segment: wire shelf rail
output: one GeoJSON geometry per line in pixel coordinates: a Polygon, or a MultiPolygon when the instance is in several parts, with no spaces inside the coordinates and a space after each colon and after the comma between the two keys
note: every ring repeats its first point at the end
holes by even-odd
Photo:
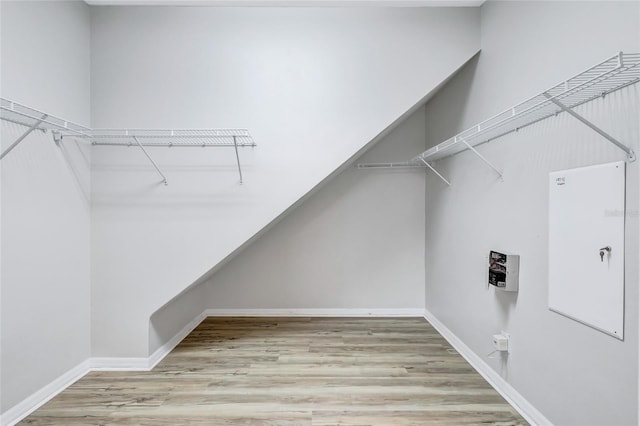
{"type": "Polygon", "coordinates": [[[49,130],[56,131],[63,131],[68,134],[83,137],[89,137],[91,130],[90,128],[76,124],[70,121],[47,114],[32,108],[4,98],[0,98],[0,119],[22,125],[29,128],[34,127],[34,130],[38,130],[45,131],[49,130]]]}
{"type": "Polygon", "coordinates": [[[249,131],[241,128],[227,129],[93,129],[68,121],[4,98],[0,98],[0,119],[27,127],[26,132],[19,137],[0,154],[0,161],[33,131],[51,131],[55,142],[59,143],[65,137],[79,138],[89,142],[95,146],[136,146],[140,148],[162,178],[162,182],[166,185],[168,181],[145,147],[230,147],[234,149],[241,184],[243,180],[238,148],[243,147],[253,147],[257,146],[249,131]]]}
{"type": "Polygon", "coordinates": [[[427,150],[415,157],[410,162],[416,163],[422,159],[432,161],[452,155],[468,148],[464,143],[474,146],[487,142],[562,112],[563,108],[556,104],[554,100],[561,102],[566,109],[571,109],[640,81],[640,54],[627,54],[619,53],[575,76],[554,86],[547,90],[474,126],[427,150]]]}
{"type": "Polygon", "coordinates": [[[134,137],[143,142],[145,146],[182,147],[232,147],[236,145],[240,147],[255,147],[256,144],[247,129],[92,129],[90,138],[93,145],[102,146],[135,146],[134,137]]]}
{"type": "Polygon", "coordinates": [[[635,161],[635,154],[633,150],[576,113],[573,109],[588,102],[604,96],[640,81],[640,53],[627,53],[619,52],[594,66],[476,125],[430,148],[402,164],[429,165],[436,161],[470,149],[501,176],[500,171],[477,151],[475,147],[563,112],[567,112],[588,126],[625,152],[629,161],[635,161]]]}

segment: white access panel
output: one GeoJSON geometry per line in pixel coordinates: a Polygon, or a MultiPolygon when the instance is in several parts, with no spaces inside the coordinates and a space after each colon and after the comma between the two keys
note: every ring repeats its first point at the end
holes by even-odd
{"type": "Polygon", "coordinates": [[[550,173],[549,186],[549,309],[623,340],[624,302],[624,240],[625,196],[625,162],[612,163],[550,173]]]}

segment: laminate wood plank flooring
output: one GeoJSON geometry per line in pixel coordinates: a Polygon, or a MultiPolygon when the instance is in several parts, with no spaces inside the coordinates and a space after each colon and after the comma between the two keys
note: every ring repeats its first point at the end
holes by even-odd
{"type": "Polygon", "coordinates": [[[277,425],[476,425],[480,424],[525,425],[525,420],[422,318],[290,318],[208,317],[150,372],[91,372],[21,422],[26,425],[277,425]]]}

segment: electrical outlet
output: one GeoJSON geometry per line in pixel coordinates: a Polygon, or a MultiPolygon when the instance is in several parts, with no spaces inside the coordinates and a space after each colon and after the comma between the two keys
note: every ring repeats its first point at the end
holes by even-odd
{"type": "Polygon", "coordinates": [[[509,335],[504,332],[499,333],[501,334],[497,334],[493,335],[493,345],[495,350],[498,351],[508,351],[509,349],[509,335]]]}

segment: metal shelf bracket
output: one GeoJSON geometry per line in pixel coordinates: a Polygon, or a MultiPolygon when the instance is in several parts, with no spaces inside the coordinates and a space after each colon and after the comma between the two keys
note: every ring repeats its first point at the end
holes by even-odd
{"type": "Polygon", "coordinates": [[[456,142],[459,140],[470,150],[477,156],[486,164],[493,170],[498,174],[500,181],[503,181],[503,176],[501,171],[499,170],[489,161],[481,154],[471,145],[465,140],[462,138],[456,137],[456,142]]]}
{"type": "Polygon", "coordinates": [[[426,168],[427,167],[433,172],[443,181],[448,185],[446,186],[450,186],[450,182],[445,178],[432,166],[428,163],[422,158],[419,159],[425,164],[426,168]]]}
{"type": "Polygon", "coordinates": [[[28,128],[26,132],[19,137],[5,150],[0,154],[0,161],[12,150],[21,142],[31,133],[35,130],[39,128],[40,124],[49,116],[47,114],[43,114],[41,118],[37,120],[28,128]]]}
{"type": "Polygon", "coordinates": [[[241,166],[238,149],[237,136],[233,135],[233,141],[235,152],[237,163],[238,170],[239,174],[239,183],[242,184],[243,182],[243,178],[242,173],[241,166]]]}
{"type": "Polygon", "coordinates": [[[163,182],[166,187],[168,183],[168,182],[166,177],[152,158],[142,144],[141,144],[136,136],[133,136],[133,138],[136,143],[146,156],[163,179],[162,183],[163,182]]]}
{"type": "Polygon", "coordinates": [[[619,148],[627,154],[627,158],[629,162],[634,162],[636,158],[635,152],[629,147],[625,145],[621,142],[601,129],[591,122],[574,111],[552,96],[548,92],[544,92],[543,95],[552,102],[559,107],[562,111],[566,112],[599,134],[619,148]]]}

